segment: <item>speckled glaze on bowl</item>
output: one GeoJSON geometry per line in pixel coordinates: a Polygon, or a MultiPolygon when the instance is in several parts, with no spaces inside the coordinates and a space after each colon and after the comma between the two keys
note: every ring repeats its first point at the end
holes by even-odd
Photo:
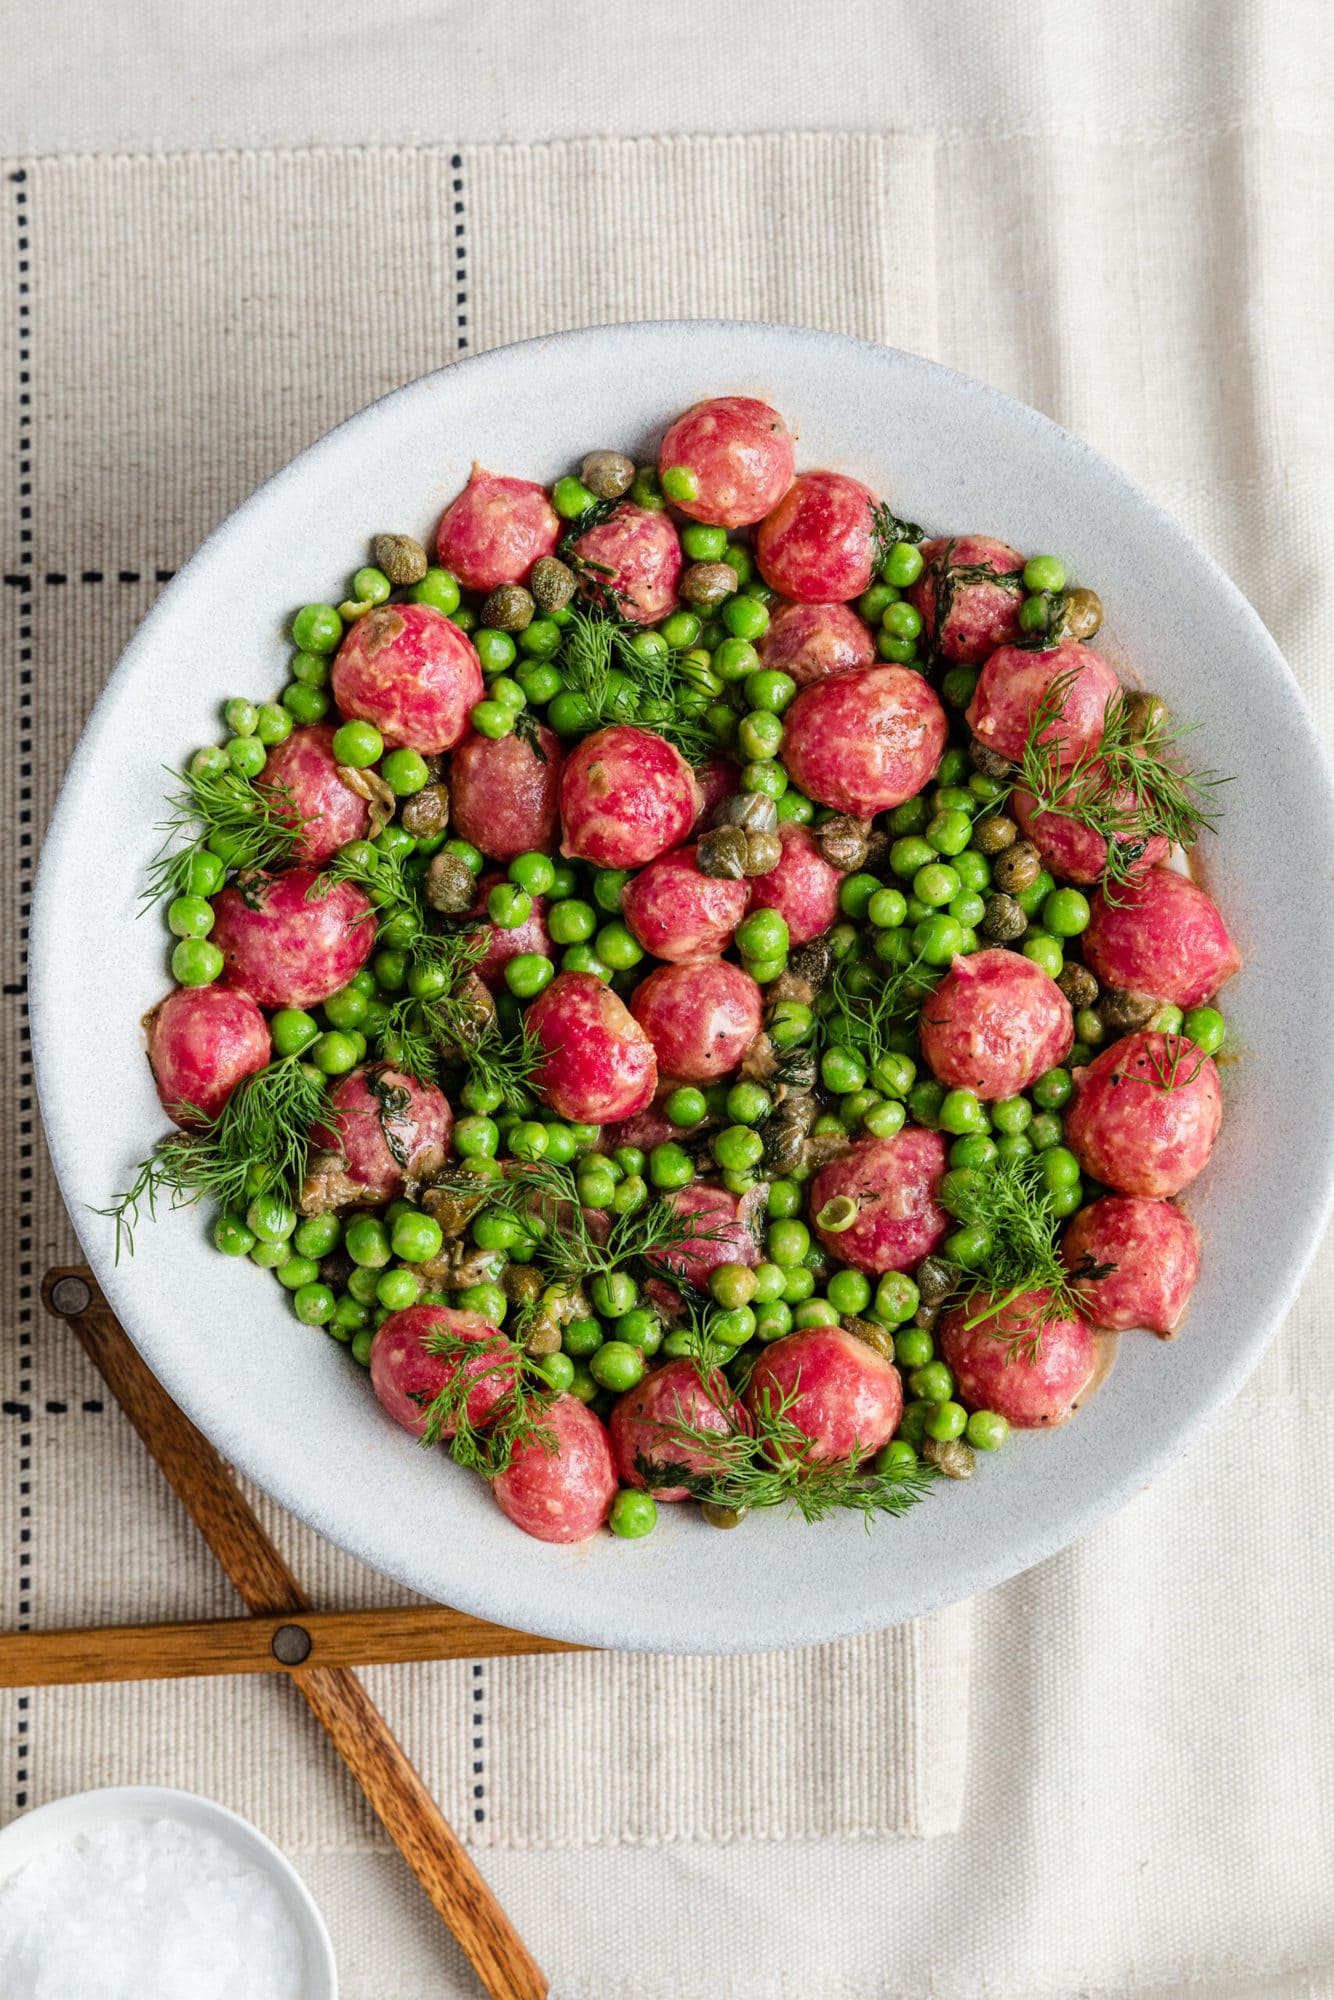
{"type": "Polygon", "coordinates": [[[1334,1177],[1334,1022],[1329,982],[1298,976],[1293,938],[1308,969],[1334,963],[1334,794],[1317,739],[1285,661],[1239,592],[1162,511],[1103,458],[1026,407],[913,355],[814,332],[751,324],[665,323],[584,330],[482,355],[410,385],[349,420],[272,479],[220,526],[167,589],[126,650],[78,746],[45,843],[32,932],[33,1030],[41,1101],[55,1166],[89,1259],[122,1321],[172,1395],[230,1459],[317,1530],[421,1592],[488,1619],[596,1645],[689,1652],[797,1646],[891,1624],[1009,1577],[1078,1537],[1149,1481],[1240,1387],[1290,1302],[1320,1234],[1334,1177]],[[664,1509],[651,1539],[553,1548],[518,1534],[477,1481],[389,1424],[343,1349],[296,1322],[278,1286],[211,1250],[200,1211],[182,1211],[140,1231],[135,1257],[114,1266],[112,1225],[97,1217],[163,1128],[138,1023],[169,986],[162,930],[134,919],[163,785],[162,768],[219,736],[218,704],[231,693],[267,694],[285,681],[285,623],[300,601],[339,598],[372,533],[393,528],[426,537],[473,463],[550,481],[596,445],[653,454],[665,424],[696,399],[728,391],[767,397],[799,431],[799,465],[847,468],[928,529],[983,530],[1029,551],[1055,550],[1103,596],[1108,621],[1099,647],[1205,728],[1197,757],[1233,773],[1220,834],[1199,857],[1248,961],[1225,999],[1238,1061],[1226,1066],[1227,1119],[1215,1162],[1187,1200],[1205,1241],[1204,1271],[1181,1338],[1126,1337],[1109,1384],[1065,1429],[1021,1438],[899,1521],[834,1520],[812,1530],[785,1516],[751,1518],[740,1533],[710,1531],[692,1510],[664,1509]],[[1273,816],[1281,802],[1282,824],[1300,831],[1274,868],[1273,816]],[[229,644],[199,651],[224,606],[229,644]]]}

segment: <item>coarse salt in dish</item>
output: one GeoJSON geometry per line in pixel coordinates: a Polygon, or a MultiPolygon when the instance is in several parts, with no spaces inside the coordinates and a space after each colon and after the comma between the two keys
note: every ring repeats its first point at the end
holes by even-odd
{"type": "Polygon", "coordinates": [[[6,2000],[120,2000],[132,1992],[137,2000],[302,2000],[307,1990],[303,1942],[281,1889],[263,1869],[213,1832],[175,1820],[126,1817],[89,1827],[36,1854],[0,1885],[0,1956],[6,2000]]]}

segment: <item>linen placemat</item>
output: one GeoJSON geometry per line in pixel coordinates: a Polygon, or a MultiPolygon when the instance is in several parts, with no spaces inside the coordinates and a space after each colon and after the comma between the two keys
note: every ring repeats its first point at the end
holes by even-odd
{"type": "MultiPolygon", "coordinates": [[[[24,920],[31,852],[85,714],[124,641],[162,583],[224,512],[301,446],[376,395],[456,356],[548,327],[634,314],[759,315],[833,326],[929,351],[935,343],[930,149],[911,142],[853,136],[652,142],[604,147],[400,149],[15,162],[5,180],[15,237],[1,371],[22,456],[8,491],[6,614],[16,637],[18,742],[5,770],[7,824],[21,828],[25,874],[0,911],[11,954],[24,920]],[[837,216],[818,254],[790,255],[793,216],[837,216]]],[[[377,1669],[367,1678],[454,1823],[479,1847],[938,1833],[957,1825],[966,1766],[970,1608],[964,1605],[898,1631],[796,1653],[726,1661],[594,1656],[377,1669]]],[[[19,1451],[0,1500],[11,1578],[6,1621],[37,1626],[227,1614],[232,1595],[74,1344],[33,1302],[41,1268],[75,1248],[35,1127],[17,961],[6,965],[7,1075],[16,1079],[19,1145],[0,1199],[0,1260],[16,1282],[17,1338],[6,1342],[4,1397],[19,1451]]],[[[313,1752],[281,1685],[233,1681],[41,1692],[14,1698],[20,1754],[0,1814],[86,1784],[132,1778],[194,1786],[245,1811],[292,1852],[342,1851],[377,1844],[380,1831],[333,1762],[313,1752]]],[[[259,1502],[317,1604],[402,1602],[400,1591],[259,1502]]],[[[226,652],[225,606],[200,648],[226,652]]]]}

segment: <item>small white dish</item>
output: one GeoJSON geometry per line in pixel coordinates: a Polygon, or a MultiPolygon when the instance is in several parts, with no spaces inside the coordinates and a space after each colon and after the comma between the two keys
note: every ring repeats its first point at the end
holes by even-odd
{"type": "Polygon", "coordinates": [[[303,1956],[303,1982],[291,2000],[337,2000],[338,1982],[332,1946],[324,1920],[307,1887],[281,1850],[248,1821],[229,1809],[196,1793],[168,1787],[130,1786],[95,1789],[57,1799],[21,1815],[0,1830],[0,1886],[44,1851],[68,1845],[77,1835],[113,1822],[170,1820],[211,1834],[251,1867],[267,1876],[278,1890],[300,1940],[303,1956]]]}
{"type": "Polygon", "coordinates": [[[588,329],[482,354],[405,387],[349,420],[278,473],[217,529],[160,598],[116,668],[75,753],[46,840],[35,900],[31,949],[33,1041],[46,1134],[71,1216],[113,1309],[169,1392],[228,1458],[315,1529],[421,1593],[486,1619],[584,1644],[690,1653],[806,1645],[891,1624],[994,1584],[1054,1553],[1142,1490],[1235,1394],[1291,1302],[1326,1221],[1334,1175],[1334,792],[1321,747],[1289,669],[1249,604],[1176,523],[1108,461],[1031,409],[920,357],[820,332],[728,322],[673,322],[588,329]],[[479,1479],[420,1447],[384,1417],[347,1353],[295,1320],[284,1293],[250,1265],[216,1255],[198,1209],[142,1223],[134,1257],[113,1263],[114,1225],[99,1216],[166,1126],[143,1053],[140,1019],[169,989],[161,926],[135,918],[167,779],[162,770],[219,737],[225,697],[272,694],[286,679],[288,621],[303,600],[340,598],[373,533],[400,529],[427,540],[473,464],[550,482],[598,445],[652,455],[672,417],[701,398],[726,392],[767,397],[799,432],[798,465],[852,471],[927,530],[997,534],[1025,551],[1054,551],[1107,607],[1098,649],[1201,728],[1194,761],[1234,774],[1219,832],[1195,857],[1247,959],[1223,998],[1229,1024],[1225,1127],[1212,1163],[1185,1202],[1204,1238],[1203,1273],[1180,1339],[1124,1338],[1111,1381],[1068,1426],[1015,1438],[976,1474],[868,1533],[857,1516],[807,1526],[789,1514],[754,1515],[738,1533],[713,1532],[691,1508],[665,1508],[651,1538],[556,1547],[526,1538],[502,1516],[479,1479]]]}

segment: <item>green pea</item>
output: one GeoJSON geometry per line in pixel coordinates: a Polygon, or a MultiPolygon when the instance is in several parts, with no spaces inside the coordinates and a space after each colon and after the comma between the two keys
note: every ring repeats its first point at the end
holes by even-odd
{"type": "Polygon", "coordinates": [[[248,737],[254,734],[258,720],[258,710],[256,705],[247,699],[238,697],[228,700],[224,705],[223,714],[227,727],[238,737],[248,737]]]}
{"type": "Polygon", "coordinates": [[[778,754],[783,740],[783,724],[778,716],[766,710],[754,710],[743,717],[738,725],[737,744],[742,755],[747,759],[775,758],[778,754]]]}
{"type": "Polygon", "coordinates": [[[861,1090],[866,1081],[866,1069],[863,1060],[856,1052],[841,1045],[835,1044],[826,1049],[821,1059],[821,1076],[826,1088],[840,1094],[861,1090]]]}
{"type": "Polygon", "coordinates": [[[967,1270],[976,1270],[984,1264],[992,1250],[992,1235],[990,1229],[981,1224],[967,1224],[946,1237],[943,1247],[945,1258],[967,1270]]]}
{"type": "Polygon", "coordinates": [[[1014,893],[1014,898],[1020,905],[1026,916],[1032,919],[1036,918],[1047,898],[1055,887],[1054,878],[1044,868],[1026,889],[1014,893]]]}
{"type": "Polygon", "coordinates": [[[756,1081],[743,1080],[730,1087],[726,1094],[725,1107],[726,1115],[732,1122],[747,1125],[759,1125],[768,1117],[773,1107],[773,1101],[768,1091],[756,1081]]]}
{"type": "Polygon", "coordinates": [[[680,1086],[667,1097],[663,1109],[670,1122],[679,1127],[690,1128],[702,1123],[707,1114],[707,1102],[702,1092],[692,1086],[680,1086]]]}
{"type": "Polygon", "coordinates": [[[213,1226],[212,1237],[215,1248],[226,1255],[234,1257],[247,1256],[254,1248],[257,1241],[256,1235],[236,1215],[224,1213],[218,1217],[213,1226]]]}
{"type": "Polygon", "coordinates": [[[777,910],[762,908],[752,912],[736,929],[735,938],[737,949],[746,957],[763,960],[783,957],[788,950],[790,941],[787,923],[777,910]]]}
{"type": "Polygon", "coordinates": [[[414,749],[400,748],[385,756],[380,767],[380,775],[396,797],[410,798],[423,790],[429,781],[430,773],[424,760],[414,749]]]}
{"type": "Polygon", "coordinates": [[[966,940],[963,928],[954,918],[941,914],[925,918],[913,927],[912,944],[915,955],[931,966],[946,966],[963,951],[966,940]]]}
{"type": "Polygon", "coordinates": [[[1169,1002],[1160,1006],[1148,1025],[1152,1031],[1170,1035],[1180,1033],[1184,1025],[1184,1015],[1181,1009],[1169,1002]]]}
{"type": "Polygon", "coordinates": [[[1186,1036],[1202,1054],[1212,1057],[1223,1048],[1226,1038],[1226,1026],[1224,1018],[1218,1010],[1208,1006],[1201,1006],[1187,1010],[1181,1027],[1186,1036]]]}
{"type": "Polygon", "coordinates": [[[405,1310],[418,1302],[422,1284],[416,1273],[401,1266],[397,1266],[384,1271],[378,1279],[376,1293],[377,1302],[389,1311],[405,1310]]]}
{"type": "Polygon", "coordinates": [[[298,1224],[293,1237],[293,1244],[298,1255],[304,1258],[320,1259],[328,1255],[337,1248],[342,1238],[342,1223],[336,1214],[327,1213],[307,1217],[298,1224]]]}
{"type": "Polygon", "coordinates": [[[272,747],[285,740],[291,733],[293,721],[288,711],[275,703],[264,703],[259,706],[257,713],[256,733],[262,746],[272,747]]]}
{"type": "Polygon", "coordinates": [[[579,1173],[576,1184],[579,1202],[584,1207],[600,1211],[607,1209],[611,1205],[617,1186],[617,1178],[607,1165],[601,1161],[589,1160],[579,1173]]]}
{"type": "Polygon", "coordinates": [[[964,665],[950,667],[941,678],[940,693],[943,701],[948,707],[965,710],[975,694],[980,676],[979,668],[964,665]]]}
{"type": "Polygon", "coordinates": [[[1078,890],[1071,888],[1054,889],[1041,904],[1041,922],[1050,933],[1059,938],[1078,936],[1087,928],[1091,914],[1089,902],[1078,890]]]}
{"type": "Polygon", "coordinates": [[[1031,1155],[1034,1149],[1027,1131],[1006,1132],[997,1142],[997,1153],[999,1160],[1005,1163],[1012,1163],[1031,1155]]]}
{"type": "Polygon", "coordinates": [[[603,1342],[603,1332],[600,1322],[595,1318],[590,1316],[576,1318],[567,1322],[562,1331],[562,1350],[577,1359],[591,1355],[603,1342]]]}
{"type": "Polygon", "coordinates": [[[983,1134],[987,1131],[989,1122],[986,1110],[974,1092],[964,1089],[952,1089],[947,1094],[940,1107],[939,1122],[942,1130],[956,1136],[983,1134]]]}
{"type": "Polygon", "coordinates": [[[1039,1076],[1031,1087],[1031,1095],[1034,1103],[1043,1111],[1056,1111],[1062,1109],[1072,1096],[1074,1086],[1069,1070],[1062,1067],[1056,1067],[1039,1076]]]}
{"type": "Polygon", "coordinates": [[[1042,1174],[1047,1186],[1052,1192],[1077,1187],[1081,1178],[1079,1164],[1075,1155],[1064,1146],[1058,1144],[1043,1150],[1040,1155],[1042,1174]]]}
{"type": "Polygon", "coordinates": [[[760,793],[775,800],[781,800],[789,786],[788,774],[782,765],[772,760],[759,759],[743,765],[740,775],[741,789],[760,793]]]}
{"type": "Polygon", "coordinates": [[[344,1248],[355,1265],[378,1271],[390,1261],[390,1244],[388,1235],[382,1223],[376,1217],[361,1215],[352,1218],[345,1227],[344,1248]]]}
{"type": "Polygon", "coordinates": [[[555,976],[555,969],[550,959],[539,953],[520,953],[506,962],[503,974],[507,988],[519,999],[528,1000],[542,992],[555,976]]]}
{"type": "Polygon", "coordinates": [[[552,729],[560,736],[577,735],[593,729],[597,720],[595,712],[583,695],[567,689],[556,694],[550,703],[547,719],[552,729]]]}
{"type": "Polygon", "coordinates": [[[816,1275],[802,1263],[785,1267],[785,1277],[783,1301],[791,1307],[795,1307],[811,1296],[816,1288],[816,1275]]]}
{"type": "Polygon", "coordinates": [[[627,1342],[613,1339],[603,1342],[593,1353],[589,1362],[589,1371],[599,1387],[621,1394],[635,1387],[644,1378],[645,1362],[643,1355],[627,1342]]]}
{"type": "Polygon", "coordinates": [[[172,975],[184,987],[199,987],[211,984],[220,976],[224,965],[223,954],[216,946],[201,937],[184,938],[174,947],[170,960],[172,975]]]}
{"type": "Polygon", "coordinates": [[[690,1156],[682,1147],[673,1142],[665,1142],[652,1148],[648,1156],[648,1177],[653,1186],[662,1189],[673,1189],[689,1185],[694,1179],[694,1166],[690,1156]]]}
{"type": "Polygon", "coordinates": [[[758,1164],[763,1154],[764,1142],[760,1133],[750,1126],[735,1124],[724,1128],[713,1135],[711,1146],[714,1159],[721,1168],[737,1171],[742,1171],[758,1164]]]}
{"type": "Polygon", "coordinates": [[[170,903],[167,914],[169,930],[180,939],[206,937],[213,927],[216,916],[212,906],[204,897],[188,894],[177,897],[170,903]]]}
{"type": "Polygon", "coordinates": [[[746,1266],[738,1263],[726,1263],[716,1267],[709,1273],[708,1288],[712,1297],[726,1309],[735,1309],[750,1304],[756,1293],[756,1283],[754,1272],[746,1266]]]}
{"type": "Polygon", "coordinates": [[[505,1134],[510,1155],[515,1159],[532,1161],[546,1157],[549,1142],[547,1126],[535,1120],[516,1119],[505,1134]]]}
{"type": "Polygon", "coordinates": [[[753,643],[765,634],[770,621],[767,607],[753,595],[744,594],[725,600],[720,614],[723,625],[731,636],[753,643]]]}
{"type": "Polygon", "coordinates": [[[328,655],[336,650],[343,636],[343,622],[335,606],[322,603],[311,603],[299,610],[292,622],[291,633],[294,644],[300,652],[318,655],[328,655]]]}
{"type": "Polygon", "coordinates": [[[702,622],[696,613],[683,609],[670,614],[658,628],[668,647],[675,651],[684,651],[694,646],[699,638],[702,622]]]}
{"type": "Polygon", "coordinates": [[[865,1111],[863,1121],[865,1131],[874,1138],[885,1139],[895,1136],[903,1127],[906,1121],[906,1113],[902,1103],[893,1099],[881,1099],[865,1111]]]}
{"type": "Polygon", "coordinates": [[[290,1241],[275,1242],[258,1240],[249,1254],[251,1262],[259,1268],[279,1270],[293,1255],[290,1241]]]}
{"type": "Polygon", "coordinates": [[[617,1492],[608,1517],[608,1526],[614,1535],[622,1539],[639,1539],[651,1533],[657,1525],[657,1505],[651,1492],[623,1487],[617,1492]]]}
{"type": "Polygon", "coordinates": [[[797,691],[797,683],[789,674],[777,669],[761,669],[747,676],[744,688],[745,697],[752,710],[767,712],[779,715],[789,706],[797,691]]]}
{"type": "Polygon", "coordinates": [[[575,520],[596,506],[596,496],[578,478],[568,475],[557,480],[551,490],[551,502],[554,510],[562,519],[575,520]]]}
{"type": "Polygon", "coordinates": [[[1058,593],[1064,589],[1067,581],[1067,571],[1058,558],[1048,555],[1031,557],[1026,563],[1022,573],[1025,589],[1030,592],[1058,593]]]}
{"type": "Polygon", "coordinates": [[[954,1378],[946,1364],[937,1360],[933,1360],[913,1370],[908,1378],[911,1396],[933,1403],[944,1402],[953,1394],[954,1378]]]}
{"type": "Polygon", "coordinates": [[[601,1393],[599,1386],[594,1380],[585,1361],[575,1360],[573,1377],[570,1383],[569,1392],[587,1405],[593,1403],[601,1393]]]}
{"type": "MultiPolygon", "coordinates": [[[[728,636],[718,644],[712,655],[713,670],[724,683],[749,680],[760,668],[759,656],[754,646],[744,639],[728,636]]],[[[760,702],[752,706],[764,706],[760,702]]]]}
{"type": "Polygon", "coordinates": [[[946,1087],[934,1079],[926,1078],[916,1084],[909,1093],[907,1101],[909,1111],[914,1121],[930,1129],[938,1129],[940,1110],[946,1095],[946,1087]]]}
{"type": "Polygon", "coordinates": [[[876,650],[882,660],[905,665],[915,663],[917,646],[915,638],[901,637],[883,627],[876,636],[876,650]]]}
{"type": "Polygon", "coordinates": [[[1054,979],[1058,977],[1064,966],[1064,953],[1059,940],[1047,933],[1030,931],[1024,936],[1021,947],[1022,954],[1054,979]]]}
{"type": "Polygon", "coordinates": [[[882,891],[877,877],[865,871],[851,874],[844,878],[839,889],[839,906],[844,915],[859,920],[867,916],[871,900],[882,891]]]}
{"type": "Polygon", "coordinates": [[[383,754],[384,745],[381,733],[373,724],[363,720],[353,720],[342,724],[333,737],[332,752],[337,763],[350,768],[364,768],[376,763],[383,754]]]}
{"type": "Polygon", "coordinates": [[[753,1335],[756,1323],[756,1315],[749,1306],[741,1306],[715,1314],[710,1323],[710,1329],[717,1339],[732,1347],[742,1347],[753,1335]]]}
{"type": "Polygon", "coordinates": [[[899,600],[890,603],[883,612],[881,621],[884,631],[894,638],[902,640],[916,640],[922,631],[922,616],[911,603],[899,600]]]}
{"type": "Polygon", "coordinates": [[[315,1326],[323,1325],[333,1318],[336,1304],[335,1296],[331,1288],[320,1282],[308,1282],[295,1291],[293,1298],[293,1308],[297,1317],[302,1323],[315,1326]]]}
{"type": "Polygon", "coordinates": [[[507,930],[517,929],[525,923],[532,914],[532,898],[527,892],[508,882],[495,885],[488,894],[487,909],[490,921],[499,928],[507,930]]]}
{"type": "Polygon", "coordinates": [[[955,807],[936,811],[925,830],[925,840],[937,853],[952,856],[959,854],[967,848],[972,832],[972,820],[968,813],[955,807]]]}
{"type": "Polygon", "coordinates": [[[960,880],[962,891],[980,894],[990,887],[992,879],[991,864],[987,857],[972,849],[967,849],[952,858],[952,865],[960,880]]]}
{"type": "Polygon", "coordinates": [[[812,1010],[805,1003],[785,1000],[775,1004],[767,1022],[767,1031],[775,1048],[785,1050],[799,1045],[810,1037],[814,1021],[812,1010]]]}
{"type": "Polygon", "coordinates": [[[934,1339],[929,1331],[914,1327],[905,1327],[895,1335],[895,1359],[901,1367],[915,1371],[931,1362],[934,1355],[934,1339]]]}
{"type": "Polygon", "coordinates": [[[874,928],[883,930],[896,929],[904,924],[908,908],[907,900],[901,891],[891,887],[883,888],[877,887],[866,905],[864,914],[874,928]]]}
{"type": "Polygon", "coordinates": [[[625,924],[620,921],[614,921],[600,928],[595,941],[595,949],[602,962],[615,970],[629,970],[643,960],[643,949],[625,924]]]}
{"type": "MultiPolygon", "coordinates": [[[[786,1220],[800,1215],[804,1202],[802,1187],[795,1180],[785,1177],[779,1177],[770,1182],[765,1214],[777,1220],[786,1220]]],[[[777,1263],[783,1260],[774,1258],[777,1263]]]]}
{"type": "Polygon", "coordinates": [[[881,567],[881,573],[886,583],[900,589],[910,587],[921,575],[924,565],[924,559],[919,548],[909,541],[900,541],[893,546],[881,567]]]}
{"type": "MultiPolygon", "coordinates": [[[[727,547],[727,533],[724,528],[703,523],[691,522],[682,530],[681,537],[682,548],[692,562],[721,560],[727,547]]],[[[683,472],[685,468],[669,468],[662,478],[663,490],[671,500],[696,498],[694,493],[679,495],[670,490],[668,481],[675,473],[683,472]]],[[[688,477],[693,481],[695,476],[692,472],[688,477]]]]}
{"type": "Polygon", "coordinates": [[[955,870],[942,862],[933,862],[916,871],[912,882],[913,894],[929,909],[936,909],[946,904],[959,893],[960,883],[955,870]]]}
{"type": "Polygon", "coordinates": [[[282,692],[280,699],[282,705],[296,724],[309,725],[319,722],[327,713],[330,705],[328,693],[321,687],[292,681],[282,692]]]}
{"type": "Polygon", "coordinates": [[[459,609],[461,593],[458,581],[448,569],[430,566],[421,580],[409,588],[409,598],[414,602],[426,604],[450,617],[459,609]]]}
{"type": "Polygon", "coordinates": [[[355,1068],[363,1052],[351,1031],[333,1030],[319,1036],[310,1046],[307,1058],[325,1077],[345,1074],[355,1068]]]}
{"type": "Polygon", "coordinates": [[[968,1418],[965,1430],[966,1441],[977,1450],[994,1450],[1000,1448],[1008,1438],[1010,1426],[1007,1419],[998,1413],[988,1410],[976,1410],[968,1418]]]}
{"type": "Polygon", "coordinates": [[[926,1435],[937,1442],[947,1442],[961,1437],[966,1427],[968,1414],[962,1405],[952,1400],[941,1400],[928,1414],[925,1424],[926,1435]]]}
{"type": "Polygon", "coordinates": [[[950,1149],[949,1162],[951,1167],[974,1171],[981,1170],[994,1165],[998,1156],[996,1142],[983,1132],[956,1139],[950,1149]]]}
{"type": "Polygon", "coordinates": [[[859,1315],[865,1311],[871,1300],[872,1290],[869,1279],[858,1270],[846,1269],[836,1273],[829,1281],[827,1287],[828,1300],[837,1315],[859,1315]]]}
{"type": "Polygon", "coordinates": [[[937,861],[936,851],[920,835],[912,834],[894,840],[890,850],[890,866],[894,873],[902,878],[913,878],[923,868],[937,861]]]}
{"type": "Polygon", "coordinates": [[[331,663],[327,657],[306,652],[296,652],[289,665],[290,674],[295,682],[316,689],[323,689],[330,679],[331,663]]]}
{"type": "Polygon", "coordinates": [[[1042,1112],[1035,1116],[1025,1135],[1032,1150],[1036,1152],[1042,1152],[1053,1146],[1059,1145],[1063,1136],[1063,1121],[1056,1113],[1042,1112]]]}
{"type": "Polygon", "coordinates": [[[806,1225],[797,1219],[773,1221],[769,1226],[766,1235],[766,1246],[769,1257],[773,1262],[786,1269],[801,1263],[811,1246],[810,1232],[806,1225]]]}

